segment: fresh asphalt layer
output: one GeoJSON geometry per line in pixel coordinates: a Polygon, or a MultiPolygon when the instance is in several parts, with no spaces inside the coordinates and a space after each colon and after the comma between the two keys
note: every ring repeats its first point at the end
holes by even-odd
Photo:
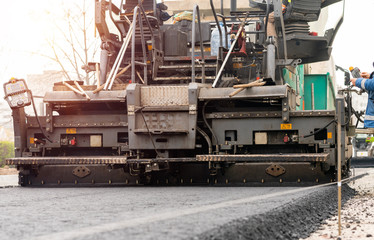
{"type": "Polygon", "coordinates": [[[278,231],[282,236],[296,238],[300,237],[293,231],[282,226],[295,221],[292,212],[299,213],[300,208],[305,210],[308,206],[299,205],[307,203],[314,207],[301,213],[315,215],[319,218],[315,221],[311,216],[312,223],[316,224],[334,212],[334,208],[327,203],[335,193],[335,187],[330,186],[320,188],[298,187],[134,187],[112,188],[24,188],[20,187],[6,188],[0,188],[0,230],[2,234],[1,239],[226,239],[230,237],[245,239],[265,239],[263,231],[269,228],[269,232],[278,231]],[[319,213],[318,204],[329,205],[325,215],[319,213]],[[269,224],[280,226],[268,227],[266,219],[269,214],[273,214],[272,219],[277,221],[269,224]],[[325,202],[318,202],[322,195],[328,198],[325,202]],[[282,235],[278,228],[287,229],[282,235]],[[262,225],[253,225],[254,220],[262,225]],[[297,205],[297,211],[292,207],[297,205]]]}

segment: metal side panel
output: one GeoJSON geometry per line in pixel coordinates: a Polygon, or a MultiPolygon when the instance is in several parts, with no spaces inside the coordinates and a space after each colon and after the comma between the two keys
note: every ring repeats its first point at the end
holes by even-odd
{"type": "MultiPolygon", "coordinates": [[[[330,116],[311,117],[313,116],[301,117],[290,117],[289,129],[282,129],[283,123],[280,118],[272,117],[268,117],[258,118],[250,117],[238,119],[232,118],[231,119],[221,118],[217,118],[212,120],[212,127],[218,139],[218,143],[214,142],[212,144],[225,144],[226,140],[226,131],[236,131],[237,137],[235,144],[242,145],[255,145],[254,136],[254,132],[260,132],[267,133],[272,131],[295,130],[300,137],[297,144],[312,144],[323,143],[325,140],[316,140],[313,136],[304,138],[300,136],[306,136],[330,122],[334,118],[330,116]]],[[[326,143],[332,145],[336,142],[335,135],[335,127],[332,123],[327,129],[328,134],[327,135],[326,143]]],[[[287,144],[283,145],[287,147],[287,144]]]]}
{"type": "Polygon", "coordinates": [[[182,86],[143,86],[131,83],[127,89],[128,117],[129,145],[130,149],[163,149],[195,149],[197,109],[197,100],[198,86],[193,84],[182,86]]]}
{"type": "Polygon", "coordinates": [[[231,88],[201,88],[199,94],[199,100],[230,99],[237,99],[260,98],[286,98],[290,87],[287,85],[279,85],[275,86],[264,86],[248,88],[239,93],[232,97],[228,96],[237,89],[231,88]]]}
{"type": "Polygon", "coordinates": [[[84,165],[44,165],[40,166],[36,169],[30,169],[29,166],[21,166],[19,176],[19,185],[26,187],[87,187],[110,186],[116,186],[139,185],[140,181],[138,177],[134,176],[127,172],[125,172],[123,168],[111,168],[104,164],[84,165]]]}

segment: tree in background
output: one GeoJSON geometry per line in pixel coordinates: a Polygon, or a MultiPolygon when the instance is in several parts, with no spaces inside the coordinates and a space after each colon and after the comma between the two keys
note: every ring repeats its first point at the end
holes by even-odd
{"type": "Polygon", "coordinates": [[[1,167],[5,165],[5,160],[6,158],[10,158],[14,157],[14,144],[13,142],[5,141],[0,141],[0,167],[1,167]]]}
{"type": "Polygon", "coordinates": [[[63,19],[54,19],[51,13],[51,19],[54,23],[54,27],[59,31],[48,39],[46,40],[51,50],[51,54],[37,53],[38,54],[48,58],[58,64],[67,80],[76,80],[83,81],[87,84],[93,84],[95,74],[92,72],[86,71],[89,62],[94,59],[99,47],[100,42],[98,37],[94,36],[94,1],[90,1],[88,5],[85,0],[80,0],[82,1],[66,4],[62,3],[61,10],[63,13],[63,19]]]}

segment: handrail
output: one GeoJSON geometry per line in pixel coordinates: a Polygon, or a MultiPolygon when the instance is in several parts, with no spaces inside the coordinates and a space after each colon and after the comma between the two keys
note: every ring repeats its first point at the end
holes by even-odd
{"type": "Polygon", "coordinates": [[[225,37],[226,48],[228,48],[228,39],[227,34],[228,36],[227,32],[227,28],[226,21],[224,16],[220,14],[217,14],[217,16],[222,18],[222,21],[224,25],[225,37]]]}
{"type": "MultiPolygon", "coordinates": [[[[131,75],[131,79],[134,84],[135,82],[135,75],[136,73],[135,69],[136,65],[135,56],[135,44],[136,26],[137,22],[139,5],[138,5],[134,8],[133,13],[133,23],[132,21],[133,27],[132,39],[131,56],[131,70],[132,68],[131,75]]],[[[144,42],[143,33],[143,29],[144,28],[140,27],[141,34],[142,38],[141,37],[142,43],[142,48],[143,46],[143,40],[144,42]]],[[[142,26],[142,24],[138,24],[140,25],[138,26],[142,26]]],[[[141,23],[141,17],[140,19],[140,23],[141,23]]],[[[146,74],[144,77],[145,77],[146,80],[146,74]]],[[[146,65],[145,68],[147,67],[146,65]]]]}
{"type": "MultiPolygon", "coordinates": [[[[159,49],[162,49],[162,38],[161,31],[157,31],[159,36],[159,49]]],[[[160,26],[157,18],[156,17],[147,15],[147,18],[150,19],[155,19],[157,23],[157,29],[160,29],[160,26]]],[[[153,42],[152,44],[154,44],[153,42]]]]}
{"type": "Polygon", "coordinates": [[[210,3],[212,11],[216,24],[217,27],[219,32],[220,38],[220,46],[223,46],[222,37],[222,33],[219,23],[216,12],[214,7],[213,0],[210,0],[210,3]]]}
{"type": "MultiPolygon", "coordinates": [[[[144,82],[142,82],[146,85],[148,84],[147,73],[147,63],[146,48],[146,44],[144,36],[144,32],[141,12],[138,16],[139,16],[139,23],[140,29],[141,41],[143,57],[143,64],[137,64],[142,66],[143,66],[144,82]]],[[[133,60],[135,65],[136,63],[135,58],[132,58],[132,62],[133,60]]],[[[152,40],[153,38],[153,33],[151,30],[152,40]]],[[[142,79],[141,78],[138,72],[137,74],[140,79],[142,79]]],[[[140,4],[139,6],[140,10],[142,8],[140,4]]],[[[144,14],[144,19],[147,19],[145,15],[144,14]]]]}
{"type": "Polygon", "coordinates": [[[227,62],[229,57],[230,56],[237,41],[239,37],[239,36],[244,28],[247,19],[247,15],[244,20],[243,20],[237,33],[233,42],[232,43],[230,48],[227,54],[226,55],[224,60],[220,68],[212,85],[213,88],[215,88],[218,82],[221,77],[222,73],[227,62]]]}
{"type": "Polygon", "coordinates": [[[192,45],[191,62],[192,66],[191,81],[194,82],[195,82],[195,49],[196,31],[195,27],[196,23],[196,12],[197,14],[199,31],[199,36],[201,56],[202,62],[201,61],[202,67],[202,83],[205,83],[205,62],[203,44],[201,30],[201,25],[199,8],[197,4],[196,3],[193,10],[192,27],[192,45]]]}
{"type": "Polygon", "coordinates": [[[120,5],[120,9],[119,7],[120,10],[120,14],[119,12],[120,16],[122,14],[123,6],[123,0],[121,0],[120,5]]]}
{"type": "Polygon", "coordinates": [[[269,16],[269,12],[270,14],[269,10],[270,4],[269,6],[269,1],[267,1],[266,17],[265,28],[265,40],[267,37],[267,31],[269,16]]]}
{"type": "MultiPolygon", "coordinates": [[[[152,28],[149,21],[148,22],[148,18],[146,14],[142,5],[143,4],[139,4],[140,9],[144,17],[146,23],[149,29],[151,34],[152,44],[153,46],[154,44],[154,35],[152,29],[152,28]]],[[[158,20],[157,23],[158,25],[158,20]]],[[[139,1],[140,3],[140,0],[139,1]]]]}
{"type": "Polygon", "coordinates": [[[144,66],[144,84],[146,85],[148,84],[147,73],[147,61],[145,44],[143,25],[142,14],[144,17],[144,19],[150,31],[151,35],[152,46],[154,46],[155,41],[154,40],[154,35],[150,23],[142,5],[142,1],[140,0],[138,1],[138,5],[134,8],[133,15],[133,26],[134,24],[132,31],[133,31],[132,38],[131,61],[131,79],[134,83],[135,81],[135,73],[136,75],[135,64],[144,66]],[[139,25],[140,29],[141,41],[143,56],[143,63],[138,63],[140,62],[135,61],[135,43],[137,18],[138,16],[139,25]],[[140,12],[137,11],[140,9],[140,12]]]}

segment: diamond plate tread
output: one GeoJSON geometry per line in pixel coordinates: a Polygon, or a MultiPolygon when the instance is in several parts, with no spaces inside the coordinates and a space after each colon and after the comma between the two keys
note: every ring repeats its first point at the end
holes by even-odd
{"type": "Polygon", "coordinates": [[[188,86],[152,86],[150,87],[141,87],[141,106],[178,106],[189,105],[188,90],[188,86]]]}

